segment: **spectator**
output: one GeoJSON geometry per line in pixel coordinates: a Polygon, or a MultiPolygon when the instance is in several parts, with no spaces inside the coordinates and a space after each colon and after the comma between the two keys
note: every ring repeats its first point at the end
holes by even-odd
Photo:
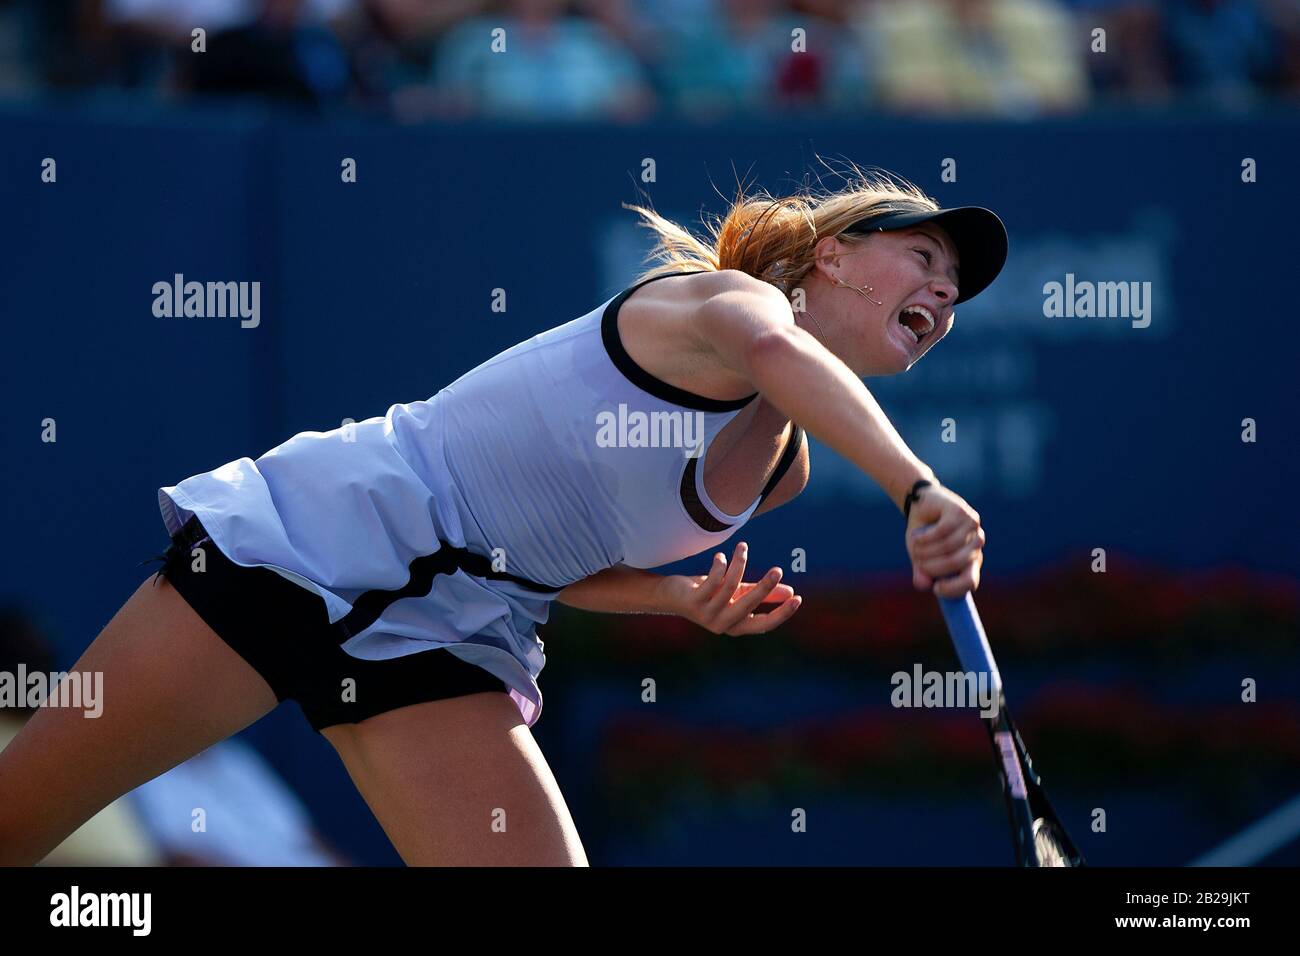
{"type": "Polygon", "coordinates": [[[367,108],[390,110],[397,116],[420,115],[429,99],[427,82],[434,50],[439,40],[460,22],[483,12],[490,0],[439,0],[438,4],[424,0],[361,0],[347,17],[337,24],[351,63],[353,79],[352,100],[356,105],[367,108]]]}
{"type": "Polygon", "coordinates": [[[341,102],[350,85],[350,70],[346,55],[327,21],[345,14],[351,0],[259,0],[253,21],[228,27],[208,36],[206,53],[182,55],[181,85],[196,93],[228,95],[255,94],[308,107],[320,107],[341,102]]]}
{"type": "Polygon", "coordinates": [[[146,89],[153,92],[244,94],[315,104],[339,97],[349,86],[348,64],[329,25],[347,14],[356,0],[103,0],[102,19],[88,18],[98,40],[91,45],[107,65],[105,72],[120,87],[146,89]],[[193,30],[204,30],[205,51],[193,51],[193,30]]]}
{"type": "Polygon", "coordinates": [[[1164,103],[1174,94],[1161,5],[1153,0],[1070,0],[1069,5],[1077,16],[1093,88],[1099,97],[1117,102],[1131,102],[1137,104],[1164,103]],[[1093,52],[1092,31],[1099,28],[1105,31],[1105,52],[1093,52]]]}
{"type": "Polygon", "coordinates": [[[224,31],[246,27],[256,19],[255,0],[108,0],[104,0],[102,7],[104,37],[112,53],[105,58],[118,85],[130,89],[147,89],[158,93],[173,85],[175,68],[181,57],[190,52],[191,34],[194,29],[203,28],[210,39],[224,31]]]}
{"type": "Polygon", "coordinates": [[[570,119],[630,117],[644,113],[652,103],[644,72],[635,57],[598,24],[578,17],[562,15],[563,0],[509,0],[502,15],[474,17],[451,31],[439,45],[435,55],[434,82],[440,112],[452,115],[479,113],[487,116],[538,119],[570,119]],[[494,51],[494,44],[504,44],[504,50],[494,51]]]}
{"type": "Polygon", "coordinates": [[[857,23],[877,70],[882,103],[896,110],[935,112],[1023,113],[1074,110],[1086,104],[1089,94],[1084,63],[1085,42],[1068,11],[1052,0],[885,0],[864,5],[857,23]]]}
{"type": "Polygon", "coordinates": [[[1168,28],[1177,73],[1183,86],[1196,97],[1224,106],[1249,105],[1257,96],[1255,84],[1268,70],[1270,51],[1261,13],[1251,0],[1171,0],[1166,9],[1168,28]]]}
{"type": "Polygon", "coordinates": [[[673,20],[661,71],[666,91],[676,105],[695,115],[711,115],[739,110],[748,112],[785,107],[840,107],[859,104],[864,100],[865,73],[860,62],[861,55],[849,36],[829,16],[837,5],[824,2],[802,4],[797,13],[784,12],[777,0],[724,0],[717,6],[704,6],[697,17],[673,20]]]}

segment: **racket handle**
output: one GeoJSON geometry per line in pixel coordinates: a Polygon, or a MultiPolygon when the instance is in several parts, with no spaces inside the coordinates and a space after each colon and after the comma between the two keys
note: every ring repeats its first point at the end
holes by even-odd
{"type": "Polygon", "coordinates": [[[938,601],[963,670],[976,673],[987,673],[996,697],[1001,697],[1002,689],[1001,677],[971,594],[967,593],[961,598],[938,597],[938,601]]]}
{"type": "MultiPolygon", "coordinates": [[[[971,593],[967,592],[962,598],[938,597],[938,601],[963,671],[989,674],[989,682],[999,699],[1002,692],[1001,678],[971,593]]],[[[926,525],[917,530],[926,530],[934,525],[926,525]]]]}

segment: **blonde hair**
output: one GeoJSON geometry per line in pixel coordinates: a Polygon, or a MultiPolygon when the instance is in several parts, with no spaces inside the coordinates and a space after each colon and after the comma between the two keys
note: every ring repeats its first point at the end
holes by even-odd
{"type": "Polygon", "coordinates": [[[644,270],[635,281],[678,272],[737,270],[774,285],[788,296],[813,266],[817,242],[828,236],[841,236],[847,243],[861,242],[863,235],[842,235],[844,229],[869,216],[895,210],[937,210],[941,206],[910,181],[884,170],[864,170],[850,163],[847,173],[837,172],[847,184],[836,190],[806,184],[791,195],[777,197],[762,189],[748,196],[738,183],[737,194],[724,216],[703,219],[710,240],[703,240],[646,206],[623,203],[622,207],[639,213],[640,225],[653,231],[656,243],[646,259],[660,263],[644,270]]]}

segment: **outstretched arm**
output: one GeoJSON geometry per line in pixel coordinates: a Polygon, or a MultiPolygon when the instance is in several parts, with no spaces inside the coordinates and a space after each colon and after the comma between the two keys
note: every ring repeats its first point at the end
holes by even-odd
{"type": "Polygon", "coordinates": [[[673,613],[662,590],[662,583],[666,580],[665,576],[619,564],[576,582],[563,589],[555,599],[560,603],[583,610],[602,613],[639,613],[662,614],[673,613]]]}
{"type": "Polygon", "coordinates": [[[717,364],[762,394],[770,404],[860,468],[880,485],[899,509],[916,481],[931,481],[910,511],[905,545],[912,560],[914,586],[954,598],[978,587],[985,535],[976,512],[960,496],[940,486],[931,469],[906,446],[872,395],[854,372],[814,337],[794,323],[790,305],[780,291],[764,283],[749,283],[747,287],[716,294],[698,308],[692,328],[699,350],[712,354],[717,364]]]}
{"type": "Polygon", "coordinates": [[[713,296],[699,307],[693,327],[701,349],[712,353],[718,364],[762,394],[765,400],[873,478],[901,510],[905,495],[918,479],[934,481],[934,473],[908,447],[864,384],[840,359],[794,322],[790,304],[778,290],[765,283],[754,284],[713,296]]]}
{"type": "Polygon", "coordinates": [[[759,582],[747,583],[742,580],[747,560],[747,544],[741,541],[736,547],[730,567],[722,552],[715,553],[709,575],[662,575],[621,565],[617,565],[568,586],[555,598],[561,603],[584,610],[608,613],[655,613],[681,616],[716,634],[751,634],[772,630],[791,617],[802,603],[789,585],[780,583],[780,568],[772,568],[759,582]],[[779,605],[768,613],[754,614],[759,603],[779,605]]]}

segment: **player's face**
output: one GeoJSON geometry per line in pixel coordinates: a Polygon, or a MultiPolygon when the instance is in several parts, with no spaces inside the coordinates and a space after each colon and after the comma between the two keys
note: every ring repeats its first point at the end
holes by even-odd
{"type": "Polygon", "coordinates": [[[836,238],[834,251],[839,254],[838,265],[830,262],[825,276],[836,275],[845,283],[869,291],[870,300],[852,289],[837,285],[820,290],[817,318],[825,324],[825,314],[834,326],[835,351],[858,375],[887,375],[905,371],[947,334],[953,324],[953,303],[957,296],[958,264],[955,247],[944,229],[928,222],[917,226],[873,233],[864,241],[848,244],[836,238]]]}

